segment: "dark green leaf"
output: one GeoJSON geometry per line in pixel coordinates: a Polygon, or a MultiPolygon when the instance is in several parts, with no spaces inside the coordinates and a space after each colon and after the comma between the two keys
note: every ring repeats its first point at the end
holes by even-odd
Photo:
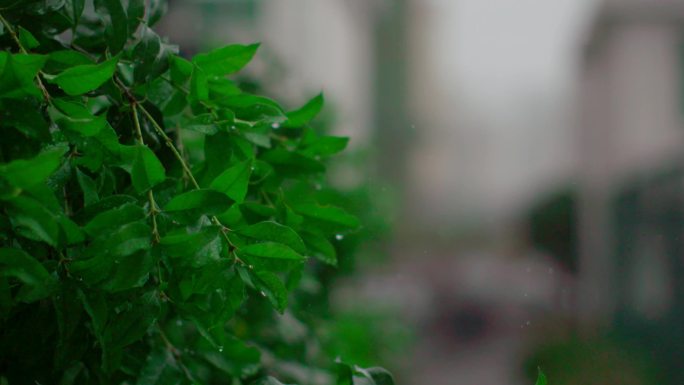
{"type": "Polygon", "coordinates": [[[15,296],[15,300],[22,302],[32,302],[47,297],[54,290],[56,281],[37,260],[20,250],[12,248],[0,248],[0,278],[15,278],[23,284],[15,296]]]}
{"type": "Polygon", "coordinates": [[[301,235],[309,248],[311,254],[310,255],[329,265],[336,266],[337,264],[337,257],[335,248],[327,239],[320,235],[310,232],[302,232],[301,235]]]}
{"type": "Polygon", "coordinates": [[[18,37],[20,41],[25,49],[30,50],[39,46],[40,44],[36,38],[27,30],[22,27],[18,27],[18,37]]]}
{"type": "Polygon", "coordinates": [[[151,230],[147,224],[143,222],[134,222],[125,225],[111,232],[106,233],[96,239],[90,244],[85,253],[87,256],[96,257],[108,256],[117,257],[130,255],[140,251],[146,250],[151,247],[151,230]]]}
{"type": "Polygon", "coordinates": [[[300,236],[292,229],[272,221],[265,221],[247,227],[236,230],[239,234],[253,238],[259,241],[269,241],[279,243],[285,245],[300,254],[306,254],[306,248],[300,236]]]}
{"type": "Polygon", "coordinates": [[[224,193],[235,201],[239,203],[243,202],[247,193],[252,164],[252,160],[247,160],[230,167],[214,179],[210,186],[213,189],[224,193]]]}
{"type": "Polygon", "coordinates": [[[135,157],[132,164],[131,173],[131,179],[133,186],[138,193],[142,193],[157,185],[165,180],[165,171],[163,166],[159,160],[151,150],[147,146],[141,145],[137,145],[135,148],[135,157]]]}
{"type": "Polygon", "coordinates": [[[128,19],[122,4],[121,0],[93,0],[97,14],[102,20],[105,26],[105,33],[107,45],[110,51],[114,54],[118,53],[124,46],[128,38],[128,19]]]}
{"type": "Polygon", "coordinates": [[[95,203],[100,199],[97,192],[97,188],[94,180],[84,173],[78,169],[76,171],[77,175],[77,179],[83,193],[84,206],[95,203]]]}
{"type": "Polygon", "coordinates": [[[185,222],[191,222],[203,215],[217,215],[229,209],[233,201],[224,194],[213,190],[203,189],[188,192],[175,196],[163,209],[174,217],[185,222]]]}
{"type": "Polygon", "coordinates": [[[107,211],[103,211],[86,224],[84,227],[85,232],[91,236],[96,237],[109,234],[126,224],[139,221],[145,218],[145,214],[142,208],[136,204],[128,203],[118,207],[107,211]]]}
{"type": "Polygon", "coordinates": [[[248,245],[241,248],[240,251],[245,254],[260,258],[294,260],[302,260],[306,258],[289,247],[275,242],[264,242],[255,244],[248,245]]]}
{"type": "Polygon", "coordinates": [[[163,247],[164,253],[172,257],[184,259],[181,263],[195,267],[201,267],[213,261],[217,261],[221,258],[223,251],[223,246],[220,231],[217,227],[209,226],[195,233],[187,233],[168,235],[162,238],[160,243],[163,247]]]}
{"type": "Polygon", "coordinates": [[[34,80],[38,73],[45,63],[47,59],[45,55],[23,54],[10,54],[4,51],[0,51],[0,98],[22,98],[26,96],[40,97],[41,93],[36,85],[34,80]]]}
{"type": "Polygon", "coordinates": [[[84,136],[96,136],[107,124],[105,113],[99,116],[93,115],[87,107],[80,103],[57,99],[53,99],[53,103],[59,110],[63,114],[62,117],[57,118],[57,122],[60,127],[66,129],[76,132],[84,136]]]}
{"type": "Polygon", "coordinates": [[[59,167],[62,157],[67,150],[67,147],[53,147],[28,160],[15,160],[7,164],[0,165],[0,175],[8,181],[13,186],[20,189],[26,189],[44,181],[59,167]]]}
{"type": "Polygon", "coordinates": [[[26,238],[38,241],[42,241],[56,248],[61,243],[62,239],[61,227],[58,221],[59,217],[34,199],[23,196],[18,196],[9,201],[10,206],[6,209],[15,232],[26,238]]]}
{"type": "Polygon", "coordinates": [[[48,78],[49,82],[56,84],[65,91],[68,95],[80,95],[94,90],[110,79],[111,79],[115,72],[118,60],[118,56],[98,64],[92,64],[80,65],[73,67],[67,69],[55,76],[48,78]]]}
{"type": "Polygon", "coordinates": [[[332,206],[325,206],[314,204],[301,204],[293,207],[296,212],[312,220],[324,223],[335,228],[357,228],[360,224],[357,218],[340,208],[332,206]]]}
{"type": "Polygon", "coordinates": [[[256,289],[260,290],[261,294],[267,298],[272,305],[278,312],[282,313],[287,306],[288,299],[287,290],[285,286],[275,274],[267,271],[256,271],[255,274],[257,279],[255,281],[256,289]]]}

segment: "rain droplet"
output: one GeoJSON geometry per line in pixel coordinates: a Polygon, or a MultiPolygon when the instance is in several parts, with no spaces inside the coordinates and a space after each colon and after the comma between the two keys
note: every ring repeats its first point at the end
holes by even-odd
{"type": "Polygon", "coordinates": [[[182,326],[183,325],[183,321],[180,319],[179,318],[176,322],[177,327],[178,326],[182,326]]]}
{"type": "Polygon", "coordinates": [[[249,270],[250,269],[254,269],[254,266],[252,265],[248,265],[249,270]]]}
{"type": "Polygon", "coordinates": [[[114,263],[116,264],[120,264],[120,261],[119,260],[115,260],[114,263]]]}
{"type": "Polygon", "coordinates": [[[335,237],[335,239],[339,241],[344,239],[344,236],[341,234],[336,234],[335,237]]]}
{"type": "Polygon", "coordinates": [[[274,129],[279,129],[280,127],[280,123],[275,122],[273,123],[272,123],[271,127],[274,129]]]}
{"type": "Polygon", "coordinates": [[[223,352],[224,348],[223,346],[219,346],[218,349],[219,352],[223,352]]]}
{"type": "Polygon", "coordinates": [[[528,321],[527,320],[525,324],[527,325],[525,326],[530,326],[531,325],[531,321],[529,320],[528,321]]]}
{"type": "Polygon", "coordinates": [[[322,189],[322,185],[317,183],[316,185],[315,183],[315,188],[316,190],[320,190],[322,189]]]}
{"type": "Polygon", "coordinates": [[[264,291],[260,291],[261,296],[266,297],[266,293],[264,291]]]}
{"type": "Polygon", "coordinates": [[[231,130],[235,130],[236,128],[236,126],[235,125],[231,125],[230,128],[231,130]]]}

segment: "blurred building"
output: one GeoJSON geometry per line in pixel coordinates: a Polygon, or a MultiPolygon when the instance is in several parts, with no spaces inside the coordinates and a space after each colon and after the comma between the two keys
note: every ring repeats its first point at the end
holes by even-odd
{"type": "MultiPolygon", "coordinates": [[[[600,325],[623,334],[650,348],[658,361],[671,369],[684,357],[684,236],[684,123],[683,96],[684,0],[611,0],[604,3],[593,24],[584,53],[580,106],[582,118],[579,140],[580,165],[579,170],[580,305],[581,317],[588,325],[600,325]]],[[[681,383],[684,379],[680,373],[670,383],[681,383]]]]}

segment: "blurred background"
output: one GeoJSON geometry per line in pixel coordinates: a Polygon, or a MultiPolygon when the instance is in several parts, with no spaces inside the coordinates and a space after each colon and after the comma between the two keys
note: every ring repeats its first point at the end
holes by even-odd
{"type": "Polygon", "coordinates": [[[683,384],[684,376],[684,272],[684,0],[170,0],[168,16],[158,29],[189,54],[221,44],[263,42],[257,60],[248,70],[270,94],[297,106],[323,89],[328,104],[324,115],[334,134],[352,137],[350,155],[331,166],[331,182],[344,191],[364,190],[372,208],[368,238],[374,246],[358,257],[361,273],[340,280],[333,296],[338,322],[335,332],[343,341],[329,350],[349,361],[387,366],[402,385],[437,384],[530,384],[538,365],[544,369],[553,384],[683,384]]]}

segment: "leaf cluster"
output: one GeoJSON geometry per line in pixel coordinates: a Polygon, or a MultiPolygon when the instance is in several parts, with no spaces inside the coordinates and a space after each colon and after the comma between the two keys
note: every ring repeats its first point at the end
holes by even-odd
{"type": "Polygon", "coordinates": [[[226,46],[188,59],[152,29],[165,10],[160,0],[0,0],[0,128],[3,132],[0,153],[0,372],[9,383],[114,384],[280,384],[269,373],[300,383],[392,384],[391,375],[379,369],[364,369],[326,362],[314,353],[316,316],[305,313],[305,299],[321,296],[319,271],[339,264],[336,242],[360,228],[357,218],[322,197],[326,159],[344,149],[348,139],[319,133],[309,125],[324,105],[320,94],[296,110],[287,110],[273,99],[243,91],[232,76],[252,61],[259,44],[226,46]],[[314,370],[322,374],[314,379],[307,374],[314,370]]]}

